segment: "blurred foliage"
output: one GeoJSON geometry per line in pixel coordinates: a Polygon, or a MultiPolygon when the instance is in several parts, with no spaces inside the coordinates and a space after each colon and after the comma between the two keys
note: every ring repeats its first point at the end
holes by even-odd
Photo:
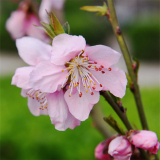
{"type": "Polygon", "coordinates": [[[131,41],[131,47],[133,51],[133,55],[139,59],[146,60],[150,60],[148,61],[154,60],[159,61],[160,55],[159,47],[160,43],[160,20],[158,17],[154,16],[150,17],[148,15],[147,19],[144,19],[142,18],[138,20],[136,20],[129,26],[127,26],[126,31],[125,31],[129,37],[131,41]]]}
{"type": "MultiPolygon", "coordinates": [[[[82,123],[81,121],[81,125],[77,127],[73,130],[68,129],[64,132],[55,130],[54,125],[52,125],[48,116],[42,116],[36,117],[31,114],[27,106],[27,99],[20,96],[21,89],[10,85],[11,81],[11,77],[4,77],[0,79],[0,89],[1,87],[0,96],[0,122],[1,126],[0,135],[0,143],[1,151],[0,155],[2,160],[14,159],[19,160],[28,160],[26,159],[35,160],[65,160],[74,160],[72,159],[81,160],[94,160],[94,150],[96,146],[100,141],[104,140],[97,130],[93,128],[91,117],[82,123]]],[[[149,124],[150,130],[156,132],[160,140],[160,124],[157,123],[160,115],[159,109],[160,103],[159,99],[160,89],[156,87],[141,90],[144,107],[147,119],[149,124]]],[[[140,123],[137,111],[132,93],[128,89],[126,94],[122,100],[124,107],[127,107],[127,114],[131,123],[137,125],[138,128],[141,129],[140,123]]],[[[105,116],[112,115],[125,130],[125,128],[121,121],[118,117],[113,110],[104,99],[102,96],[100,102],[105,116]]]]}

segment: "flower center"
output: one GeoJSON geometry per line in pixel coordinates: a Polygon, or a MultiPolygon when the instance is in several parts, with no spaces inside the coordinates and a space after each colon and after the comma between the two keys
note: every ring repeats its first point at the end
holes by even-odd
{"type": "MultiPolygon", "coordinates": [[[[90,92],[91,95],[94,95],[94,92],[93,92],[96,88],[96,84],[99,84],[100,87],[102,87],[102,83],[101,85],[99,82],[91,72],[93,70],[101,72],[103,74],[106,72],[104,71],[103,70],[104,66],[102,65],[97,64],[97,62],[91,61],[90,61],[88,56],[83,56],[84,50],[82,50],[80,54],[73,59],[68,62],[66,62],[65,67],[66,65],[66,69],[62,70],[63,73],[65,70],[68,70],[68,74],[61,87],[62,89],[68,85],[69,85],[70,92],[69,96],[70,98],[74,87],[76,87],[79,93],[79,97],[82,97],[82,93],[80,90],[80,84],[83,84],[83,86],[85,89],[86,93],[90,92]]],[[[107,69],[110,71],[111,71],[111,68],[107,69]]]]}
{"type": "Polygon", "coordinates": [[[27,97],[29,97],[36,100],[40,103],[40,108],[38,108],[42,110],[47,109],[48,111],[48,105],[46,97],[46,93],[42,92],[39,90],[30,89],[26,94],[29,96],[27,97]]]}

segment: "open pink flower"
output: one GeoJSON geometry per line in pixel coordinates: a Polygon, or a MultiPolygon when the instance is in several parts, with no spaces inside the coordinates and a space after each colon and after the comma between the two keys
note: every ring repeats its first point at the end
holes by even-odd
{"type": "Polygon", "coordinates": [[[36,90],[32,88],[29,84],[29,80],[30,74],[33,70],[40,62],[40,61],[49,60],[52,47],[34,38],[28,37],[24,37],[16,40],[16,44],[18,51],[19,54],[22,59],[31,66],[23,67],[17,69],[12,79],[12,85],[16,85],[18,87],[22,88],[22,90],[21,95],[24,97],[28,97],[28,106],[31,113],[36,116],[43,115],[49,115],[51,119],[52,124],[54,124],[56,129],[59,130],[67,130],[65,129],[70,128],[72,129],[79,125],[80,125],[80,121],[73,117],[69,111],[66,103],[64,99],[64,94],[63,90],[52,93],[41,92],[41,90],[40,89],[36,90]]]}
{"type": "Polygon", "coordinates": [[[39,15],[42,21],[47,23],[48,21],[48,17],[46,13],[46,9],[49,14],[52,10],[52,8],[59,9],[57,10],[62,10],[65,0],[42,0],[41,3],[39,10],[39,15]]]}
{"type": "Polygon", "coordinates": [[[110,142],[108,148],[108,152],[114,159],[115,160],[130,160],[130,158],[132,154],[132,150],[130,142],[127,140],[125,136],[119,136],[117,137],[110,142]]]}
{"type": "Polygon", "coordinates": [[[85,39],[81,36],[73,36],[66,34],[60,34],[53,39],[51,57],[51,59],[39,62],[37,66],[33,70],[30,75],[30,86],[35,90],[41,90],[41,92],[52,93],[56,92],[59,87],[61,87],[64,93],[64,98],[68,107],[69,112],[78,120],[83,121],[87,119],[92,108],[94,104],[99,101],[99,91],[102,90],[110,91],[113,94],[121,98],[124,96],[127,82],[125,74],[122,70],[118,69],[114,64],[118,62],[120,55],[119,53],[106,46],[100,45],[88,47],[86,49],[86,44],[85,39]]]}
{"type": "Polygon", "coordinates": [[[44,31],[43,30],[36,27],[33,25],[40,26],[40,24],[39,19],[31,9],[28,9],[31,7],[30,4],[29,4],[25,2],[21,2],[18,10],[13,12],[12,12],[10,17],[7,21],[6,23],[6,27],[7,31],[11,34],[12,38],[15,39],[20,38],[26,35],[37,38],[44,41],[48,42],[49,40],[46,35],[44,31]]]}
{"type": "Polygon", "coordinates": [[[131,143],[137,147],[140,148],[147,150],[149,150],[151,153],[156,154],[157,154],[157,153],[159,149],[160,143],[159,144],[158,139],[156,133],[155,133],[151,131],[144,130],[140,131],[135,130],[134,132],[133,130],[129,132],[129,134],[128,138],[131,143]]]}

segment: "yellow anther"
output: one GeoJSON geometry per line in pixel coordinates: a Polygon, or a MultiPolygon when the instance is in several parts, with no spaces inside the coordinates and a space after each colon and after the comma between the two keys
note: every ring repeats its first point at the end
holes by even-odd
{"type": "Polygon", "coordinates": [[[46,109],[48,107],[45,106],[44,108],[46,109]]]}
{"type": "Polygon", "coordinates": [[[70,71],[73,72],[73,70],[70,71]]]}
{"type": "Polygon", "coordinates": [[[65,62],[66,64],[68,63],[66,62],[65,62]]]}
{"type": "Polygon", "coordinates": [[[90,88],[90,86],[86,86],[89,88],[90,88]]]}
{"type": "Polygon", "coordinates": [[[69,88],[70,89],[71,89],[70,85],[69,88]]]}
{"type": "Polygon", "coordinates": [[[84,63],[84,61],[81,62],[84,63]]]}
{"type": "Polygon", "coordinates": [[[89,65],[92,66],[92,64],[89,65]]]}
{"type": "Polygon", "coordinates": [[[93,84],[96,85],[96,83],[93,84]]]}
{"type": "MultiPolygon", "coordinates": [[[[38,94],[36,91],[36,96],[38,94]]],[[[28,93],[27,92],[27,94],[28,94],[28,93]]]]}
{"type": "Polygon", "coordinates": [[[61,71],[64,72],[64,70],[61,71]]]}
{"type": "Polygon", "coordinates": [[[90,76],[93,74],[89,73],[90,76]]]}
{"type": "Polygon", "coordinates": [[[43,108],[43,106],[40,107],[43,108]]]}
{"type": "Polygon", "coordinates": [[[80,65],[75,65],[78,67],[80,65]]]}
{"type": "Polygon", "coordinates": [[[92,66],[95,68],[97,66],[92,66]]]}
{"type": "Polygon", "coordinates": [[[32,97],[30,94],[29,97],[32,97]]]}
{"type": "Polygon", "coordinates": [[[65,77],[68,78],[68,76],[65,77]]]}
{"type": "Polygon", "coordinates": [[[79,57],[74,57],[77,59],[79,57]]]}
{"type": "Polygon", "coordinates": [[[76,76],[73,76],[74,79],[76,76]]]}
{"type": "Polygon", "coordinates": [[[72,82],[72,79],[71,80],[72,82]]]}
{"type": "Polygon", "coordinates": [[[83,85],[83,87],[86,87],[86,85],[83,85]]]}
{"type": "Polygon", "coordinates": [[[82,72],[79,73],[82,74],[82,72]]]}
{"type": "Polygon", "coordinates": [[[88,78],[85,77],[84,79],[86,80],[88,78]]]}
{"type": "Polygon", "coordinates": [[[75,82],[72,83],[75,84],[75,82]]]}
{"type": "Polygon", "coordinates": [[[63,89],[63,87],[60,88],[63,89]]]}
{"type": "Polygon", "coordinates": [[[77,61],[75,61],[75,64],[77,64],[77,61]]]}
{"type": "Polygon", "coordinates": [[[73,86],[76,87],[76,85],[73,86]]]}
{"type": "Polygon", "coordinates": [[[86,90],[86,93],[88,93],[88,90],[86,90]]]}
{"type": "Polygon", "coordinates": [[[71,97],[71,95],[68,96],[71,97]]]}
{"type": "Polygon", "coordinates": [[[70,76],[72,73],[73,72],[70,72],[70,76]]]}
{"type": "Polygon", "coordinates": [[[92,81],[93,80],[88,81],[91,83],[92,81]]]}

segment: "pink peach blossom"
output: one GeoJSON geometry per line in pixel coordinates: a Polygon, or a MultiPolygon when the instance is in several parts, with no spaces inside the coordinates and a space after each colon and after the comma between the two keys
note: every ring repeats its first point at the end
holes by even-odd
{"type": "Polygon", "coordinates": [[[23,67],[17,69],[12,79],[12,85],[16,85],[17,87],[22,88],[22,90],[21,95],[24,97],[28,97],[28,106],[31,113],[36,116],[43,115],[49,115],[51,120],[52,124],[54,124],[56,129],[59,130],[65,130],[68,128],[74,129],[76,126],[80,125],[80,121],[73,117],[69,111],[66,103],[64,99],[64,94],[63,90],[52,93],[41,92],[41,90],[36,90],[32,88],[29,84],[29,80],[30,74],[33,70],[40,62],[40,61],[49,60],[52,47],[34,38],[28,37],[24,37],[16,40],[16,44],[18,51],[19,54],[22,59],[31,66],[23,67]]]}
{"type": "Polygon", "coordinates": [[[62,10],[65,0],[42,0],[41,3],[39,10],[39,15],[42,21],[47,23],[48,21],[48,17],[46,13],[46,9],[49,14],[52,10],[52,8],[59,9],[57,10],[62,10]]]}
{"type": "Polygon", "coordinates": [[[151,131],[143,130],[139,131],[135,130],[136,131],[130,131],[128,138],[131,143],[137,147],[140,148],[147,150],[154,154],[158,154],[156,153],[158,152],[160,143],[159,144],[158,139],[156,133],[155,133],[151,131]]]}
{"type": "Polygon", "coordinates": [[[108,146],[111,141],[112,140],[116,137],[112,137],[98,144],[96,148],[95,149],[95,157],[96,159],[105,160],[111,160],[111,158],[109,154],[108,153],[108,146]]]}
{"type": "Polygon", "coordinates": [[[124,96],[127,82],[126,77],[124,72],[113,65],[119,61],[120,55],[119,53],[106,46],[101,45],[93,46],[85,48],[86,44],[85,39],[81,36],[73,36],[66,34],[60,34],[53,39],[51,56],[50,60],[41,61],[33,70],[30,75],[30,86],[36,90],[40,89],[43,92],[52,93],[56,91],[60,86],[64,92],[64,97],[69,109],[70,113],[77,119],[83,121],[87,119],[92,108],[94,104],[99,101],[99,91],[102,90],[110,91],[114,95],[122,98],[124,96]]]}
{"type": "Polygon", "coordinates": [[[130,142],[127,140],[125,136],[121,136],[117,137],[110,142],[108,148],[108,152],[114,159],[115,160],[130,160],[130,158],[132,154],[132,150],[130,142]]]}
{"type": "Polygon", "coordinates": [[[12,12],[10,17],[6,22],[6,30],[10,33],[12,38],[15,39],[20,38],[26,35],[37,38],[41,40],[43,40],[47,42],[49,41],[49,38],[48,38],[43,30],[36,27],[33,25],[40,26],[39,18],[32,12],[25,9],[30,6],[26,6],[25,2],[21,2],[23,3],[20,3],[20,7],[19,10],[12,12]]]}

